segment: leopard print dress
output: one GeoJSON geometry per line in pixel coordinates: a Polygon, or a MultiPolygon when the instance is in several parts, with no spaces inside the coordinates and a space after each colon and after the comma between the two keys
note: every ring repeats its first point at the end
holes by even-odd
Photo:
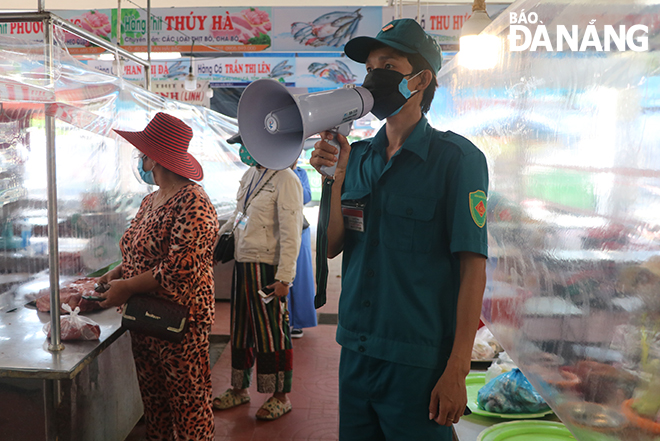
{"type": "Polygon", "coordinates": [[[173,343],[136,333],[131,334],[133,352],[144,409],[147,440],[214,440],[214,420],[211,403],[212,391],[209,358],[209,336],[215,308],[212,248],[219,228],[215,209],[201,186],[192,183],[183,187],[163,205],[153,208],[153,193],[145,197],[138,212],[121,240],[123,278],[129,278],[150,270],[162,288],[153,294],[190,306],[189,329],[182,343],[173,343]]]}

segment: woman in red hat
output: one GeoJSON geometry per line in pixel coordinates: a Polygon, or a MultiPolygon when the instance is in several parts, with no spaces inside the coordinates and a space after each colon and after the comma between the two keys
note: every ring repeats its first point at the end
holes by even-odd
{"type": "Polygon", "coordinates": [[[215,210],[203,188],[194,182],[203,179],[202,167],[187,151],[193,134],[191,128],[179,119],[164,113],[157,113],[142,132],[115,131],[140,151],[139,172],[144,183],[160,187],[145,197],[135,217],[121,239],[122,263],[99,279],[99,283],[109,283],[111,288],[102,295],[106,299],[100,304],[105,307],[124,305],[133,294],[149,293],[190,307],[189,327],[182,343],[173,343],[131,331],[132,347],[144,408],[147,440],[214,440],[214,418],[211,404],[212,396],[209,356],[209,335],[214,316],[214,284],[212,260],[212,247],[219,228],[215,210]]]}

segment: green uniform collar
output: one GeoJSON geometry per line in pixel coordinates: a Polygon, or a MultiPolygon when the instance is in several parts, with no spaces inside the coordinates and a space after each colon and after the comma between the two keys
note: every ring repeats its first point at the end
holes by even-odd
{"type": "MultiPolygon", "coordinates": [[[[404,143],[402,148],[411,152],[417,155],[424,161],[427,159],[431,141],[433,130],[429,124],[425,116],[422,116],[420,120],[404,143]]],[[[383,126],[374,137],[371,145],[381,156],[385,157],[386,149],[389,144],[386,132],[386,125],[383,126]]]]}

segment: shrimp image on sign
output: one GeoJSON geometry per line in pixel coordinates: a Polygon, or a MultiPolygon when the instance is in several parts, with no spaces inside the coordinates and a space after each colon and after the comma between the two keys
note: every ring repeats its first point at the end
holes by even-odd
{"type": "Polygon", "coordinates": [[[336,83],[343,84],[354,83],[357,75],[354,75],[346,64],[336,59],[334,62],[328,63],[322,63],[314,62],[308,66],[308,71],[318,77],[327,79],[336,83]]]}
{"type": "Polygon", "coordinates": [[[301,22],[296,22],[291,25],[291,33],[294,39],[301,44],[317,47],[320,46],[330,46],[337,47],[342,45],[348,40],[352,38],[356,31],[362,16],[359,11],[362,9],[358,9],[353,12],[349,13],[342,11],[331,12],[323,15],[317,18],[311,23],[301,22]]]}

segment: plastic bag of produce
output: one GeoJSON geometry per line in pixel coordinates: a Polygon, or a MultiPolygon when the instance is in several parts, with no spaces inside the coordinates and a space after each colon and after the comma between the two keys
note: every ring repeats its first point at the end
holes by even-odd
{"type": "Polygon", "coordinates": [[[506,352],[502,352],[498,355],[497,359],[493,361],[487,370],[485,377],[485,382],[486,384],[495,378],[504,373],[509,372],[517,367],[516,365],[506,352]]]}
{"type": "MultiPolygon", "coordinates": [[[[92,320],[79,314],[81,308],[77,307],[73,311],[68,304],[62,304],[62,308],[70,315],[60,317],[61,333],[61,341],[72,340],[95,340],[100,338],[100,326],[92,320]]],[[[51,333],[51,323],[49,322],[43,326],[43,331],[50,339],[51,333]]]]}
{"type": "Polygon", "coordinates": [[[480,408],[489,412],[498,413],[536,413],[548,410],[549,406],[533,387],[519,369],[516,368],[511,371],[500,375],[492,380],[479,390],[477,400],[480,408]]]}
{"type": "Polygon", "coordinates": [[[485,325],[477,331],[473,345],[472,354],[472,360],[490,360],[503,350],[501,346],[497,341],[489,329],[485,325]]]}

